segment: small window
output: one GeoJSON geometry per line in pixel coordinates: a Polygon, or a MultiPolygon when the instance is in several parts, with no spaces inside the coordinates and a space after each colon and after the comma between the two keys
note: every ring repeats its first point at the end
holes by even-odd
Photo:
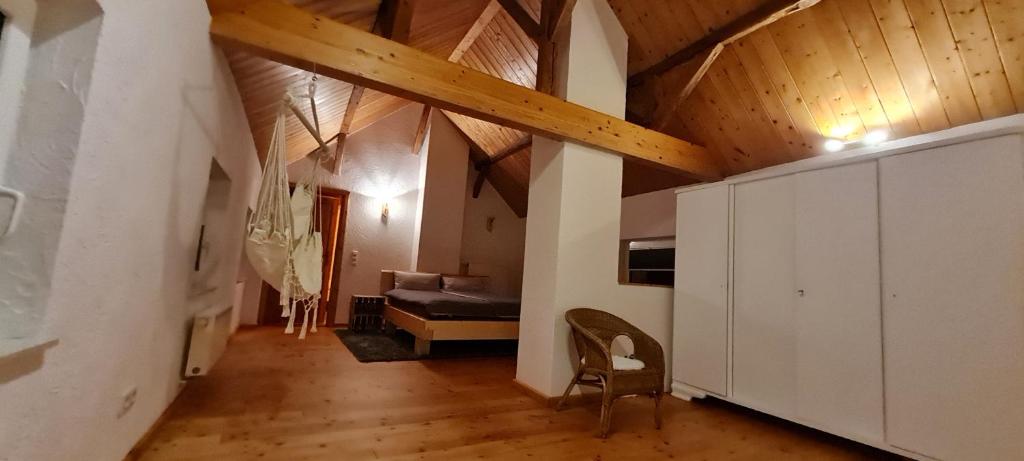
{"type": "Polygon", "coordinates": [[[654,239],[622,240],[621,249],[620,282],[630,284],[665,286],[670,287],[674,285],[675,245],[675,238],[658,238],[654,239]]]}

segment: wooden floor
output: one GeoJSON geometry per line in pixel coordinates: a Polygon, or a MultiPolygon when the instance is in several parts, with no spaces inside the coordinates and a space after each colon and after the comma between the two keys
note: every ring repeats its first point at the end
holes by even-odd
{"type": "Polygon", "coordinates": [[[617,460],[621,459],[742,460],[794,459],[809,460],[880,459],[884,453],[719,402],[689,403],[667,397],[664,430],[658,431],[653,428],[653,405],[649,398],[623,399],[615,405],[611,437],[605,441],[594,437],[600,409],[596,404],[581,404],[558,413],[535,401],[513,384],[515,365],[513,358],[470,359],[360,364],[328,329],[301,341],[281,335],[277,328],[243,330],[233,339],[224,357],[209,376],[191,381],[169,411],[169,416],[139,452],[144,460],[465,459],[617,460]]]}

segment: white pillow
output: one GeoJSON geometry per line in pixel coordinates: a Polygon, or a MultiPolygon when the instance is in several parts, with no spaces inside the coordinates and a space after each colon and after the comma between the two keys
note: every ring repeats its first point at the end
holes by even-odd
{"type": "Polygon", "coordinates": [[[440,274],[412,272],[395,271],[395,289],[400,289],[424,291],[440,291],[440,274]]]}

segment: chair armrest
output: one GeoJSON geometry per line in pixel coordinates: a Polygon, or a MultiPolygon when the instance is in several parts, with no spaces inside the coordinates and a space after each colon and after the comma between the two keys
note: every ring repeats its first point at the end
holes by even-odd
{"type": "Polygon", "coordinates": [[[583,340],[586,345],[586,349],[582,351],[578,351],[585,361],[588,368],[593,368],[605,370],[609,372],[613,371],[612,353],[611,355],[610,344],[606,343],[601,337],[586,329],[571,324],[573,333],[583,340]]]}
{"type": "Polygon", "coordinates": [[[637,358],[645,363],[646,367],[656,367],[664,373],[665,366],[663,349],[659,343],[653,338],[642,331],[636,330],[630,337],[634,344],[634,353],[637,358]]]}

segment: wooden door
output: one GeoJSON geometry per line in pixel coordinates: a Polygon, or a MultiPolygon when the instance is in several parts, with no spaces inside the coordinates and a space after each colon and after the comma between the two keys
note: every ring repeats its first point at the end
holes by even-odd
{"type": "Polygon", "coordinates": [[[677,219],[674,303],[673,380],[722,396],[727,396],[728,330],[727,300],[729,224],[729,185],[720,185],[679,194],[677,201],[677,219]]]}
{"type": "Polygon", "coordinates": [[[796,387],[796,330],[794,280],[794,176],[784,176],[736,185],[734,195],[734,239],[733,396],[739,402],[782,416],[791,416],[795,413],[796,387]]]}
{"type": "Polygon", "coordinates": [[[795,180],[795,235],[797,363],[796,374],[797,418],[842,434],[880,442],[883,438],[882,345],[880,294],[877,163],[868,162],[796,174],[795,180]]]}
{"type": "Polygon", "coordinates": [[[1011,135],[880,159],[881,223],[886,415],[887,439],[895,446],[940,459],[1019,459],[1024,452],[1024,293],[1024,146],[1020,135],[1011,135]]]}
{"type": "MultiPolygon", "coordinates": [[[[348,192],[322,187],[319,199],[321,210],[321,233],[323,240],[323,279],[320,302],[318,306],[318,325],[334,325],[334,315],[338,301],[335,293],[340,274],[338,253],[343,249],[345,221],[348,192]]],[[[281,309],[279,305],[280,293],[268,284],[263,283],[261,295],[259,321],[260,325],[284,325],[288,319],[280,317],[281,309]]]]}

